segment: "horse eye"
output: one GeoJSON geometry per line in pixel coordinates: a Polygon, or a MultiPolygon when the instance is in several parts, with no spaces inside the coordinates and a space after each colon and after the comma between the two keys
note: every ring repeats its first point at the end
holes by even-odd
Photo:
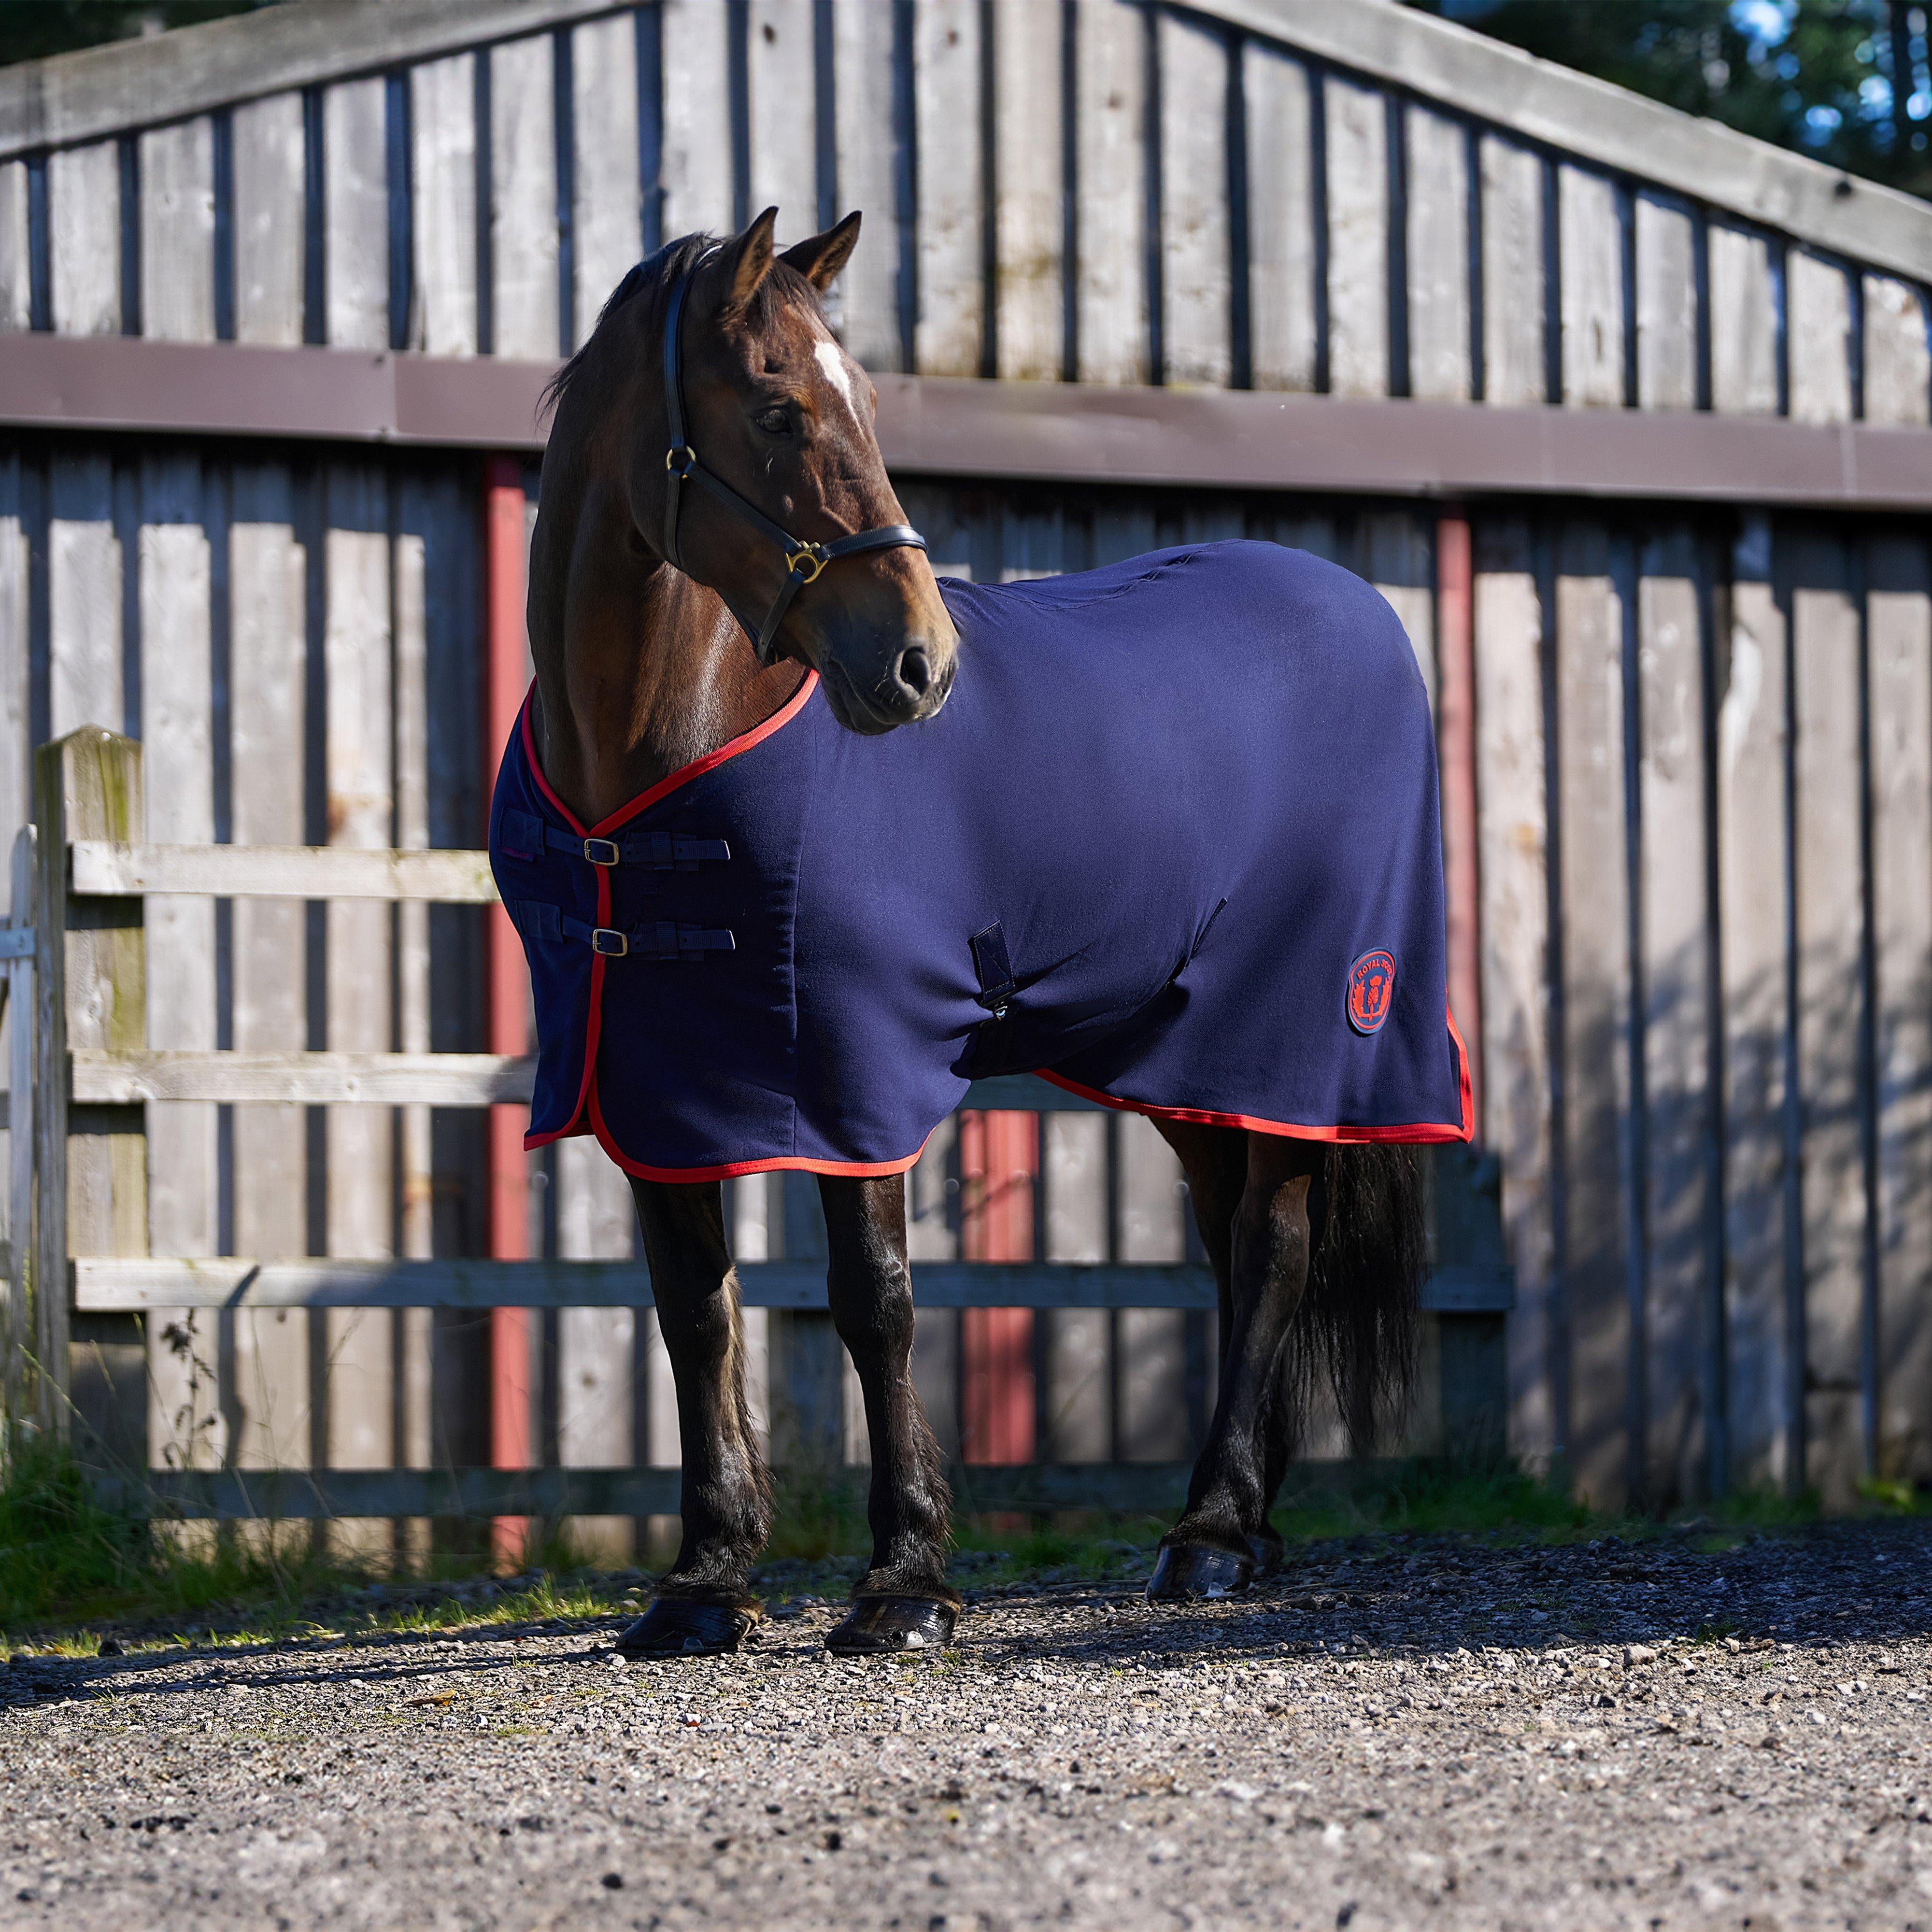
{"type": "Polygon", "coordinates": [[[760,412],[754,419],[757,426],[766,434],[776,436],[786,436],[791,433],[792,425],[789,412],[783,407],[774,407],[760,412]]]}

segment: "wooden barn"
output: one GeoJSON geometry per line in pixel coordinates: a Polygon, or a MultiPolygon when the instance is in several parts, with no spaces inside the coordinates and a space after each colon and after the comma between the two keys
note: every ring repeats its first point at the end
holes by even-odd
{"type": "MultiPolygon", "coordinates": [[[[878,379],[885,454],[940,569],[992,580],[1078,569],[1172,542],[1240,535],[1318,550],[1379,586],[1405,622],[1438,710],[1454,1006],[1476,1064],[1480,1156],[1437,1172],[1442,1403],[1455,1406],[1454,1361],[1504,1352],[1508,1444],[1606,1502],[1932,1478],[1932,437],[1928,414],[1932,208],[1376,0],[293,0],[249,16],[0,70],[0,832],[37,823],[40,858],[16,862],[14,1012],[38,967],[38,1022],[15,1031],[10,1322],[90,1454],[141,1457],[206,1508],[250,1508],[277,1474],[308,1470],[342,1516],[455,1514],[424,1472],[581,1469],[608,1479],[518,1492],[615,1520],[674,1508],[675,1415],[622,1180],[587,1141],[523,1156],[511,1064],[525,1047],[521,963],[474,876],[489,779],[525,680],[520,573],[542,441],[537,392],[631,264],[673,236],[735,226],[774,202],[788,241],[861,207],[865,237],[838,298],[845,340],[878,379]],[[274,898],[213,848],[332,848],[274,898]],[[533,1311],[460,1263],[530,1268],[533,1311]]],[[[1036,1497],[1143,1498],[1128,1465],[1174,1477],[1212,1400],[1212,1322],[1176,1166],[1145,1120],[988,1092],[938,1137],[910,1181],[923,1281],[919,1372],[943,1439],[967,1467],[1058,1472],[1036,1497]],[[985,1262],[1011,1263],[1016,1309],[946,1286],[985,1262]],[[1083,1263],[1084,1302],[1042,1271],[1083,1263]]],[[[827,1346],[813,1184],[778,1175],[735,1184],[728,1201],[779,1450],[866,1451],[827,1346]]]]}

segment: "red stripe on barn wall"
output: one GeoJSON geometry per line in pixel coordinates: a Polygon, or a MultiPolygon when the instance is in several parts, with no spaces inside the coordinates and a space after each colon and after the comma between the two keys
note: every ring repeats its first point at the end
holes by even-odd
{"type": "MultiPolygon", "coordinates": [[[[961,1251],[964,1259],[976,1262],[1030,1262],[1035,1257],[1034,1181],[1039,1164],[1039,1116],[1030,1112],[969,1110],[960,1114],[958,1145],[962,1198],[961,1251]]],[[[1026,1309],[974,1309],[961,1312],[962,1458],[968,1464],[1006,1465],[1029,1462],[1035,1458],[1035,1391],[1033,1348],[1034,1314],[1026,1309]]]]}

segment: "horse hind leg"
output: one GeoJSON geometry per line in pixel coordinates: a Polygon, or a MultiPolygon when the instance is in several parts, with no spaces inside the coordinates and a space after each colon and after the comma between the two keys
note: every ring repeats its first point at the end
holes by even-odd
{"type": "Polygon", "coordinates": [[[750,1567],[768,1536],[770,1509],[767,1478],[750,1418],[743,1379],[744,1346],[736,1286],[724,1240],[719,1190],[716,1184],[674,1185],[632,1181],[658,1314],[676,1388],[682,1461],[680,1551],[648,1610],[617,1639],[617,1648],[627,1656],[658,1658],[716,1654],[737,1649],[763,1612],[749,1587],[750,1567]]]}
{"type": "Polygon", "coordinates": [[[962,1600],[945,1580],[950,1499],[939,1450],[925,1419],[910,1371],[914,1313],[907,1255],[903,1177],[895,1175],[866,1180],[826,1178],[820,1184],[828,1232],[830,1302],[838,1331],[854,1362],[862,1394],[872,1456],[868,1516],[874,1543],[869,1568],[854,1586],[850,1611],[826,1641],[833,1654],[850,1655],[942,1647],[951,1640],[962,1600]]]}
{"type": "Polygon", "coordinates": [[[1220,1384],[1214,1415],[1190,1482],[1187,1505],[1174,1528],[1164,1538],[1147,1594],[1156,1600],[1232,1594],[1244,1588],[1270,1552],[1267,1509],[1271,1499],[1269,1412],[1276,1403],[1288,1329],[1306,1286],[1310,1252],[1310,1189],[1322,1158],[1319,1150],[1292,1140],[1251,1133],[1247,1138],[1246,1176],[1232,1222],[1228,1275],[1230,1318],[1224,1322],[1220,1384]]]}

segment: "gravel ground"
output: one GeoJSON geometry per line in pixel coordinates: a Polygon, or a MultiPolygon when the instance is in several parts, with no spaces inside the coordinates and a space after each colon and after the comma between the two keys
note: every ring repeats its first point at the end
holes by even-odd
{"type": "Polygon", "coordinates": [[[1932,1533],[1916,1523],[1847,1525],[1702,1551],[1696,1537],[1538,1549],[1416,1536],[1318,1544],[1295,1552],[1288,1576],[1236,1603],[1152,1612],[1126,1582],[985,1592],[946,1655],[835,1664],[819,1648],[833,1610],[794,1597],[743,1655],[701,1663],[623,1664],[608,1648],[614,1623],[161,1651],[68,1662],[21,1658],[0,1672],[0,1923],[10,1926],[455,1928],[1214,1928],[1932,1927],[1932,1533]]]}

